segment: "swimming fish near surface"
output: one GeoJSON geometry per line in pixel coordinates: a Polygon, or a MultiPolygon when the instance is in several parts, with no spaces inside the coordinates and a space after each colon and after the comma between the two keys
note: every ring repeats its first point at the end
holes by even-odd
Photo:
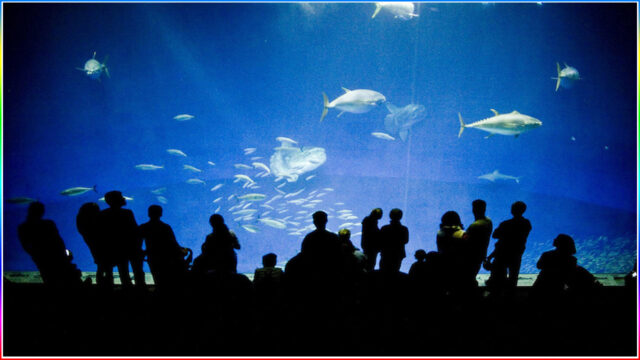
{"type": "Polygon", "coordinates": [[[188,170],[194,172],[201,172],[203,171],[193,166],[184,164],[186,165],[183,165],[183,169],[188,170]]]}
{"type": "Polygon", "coordinates": [[[539,120],[530,116],[522,114],[516,111],[506,114],[499,114],[496,110],[492,109],[491,110],[495,115],[492,117],[469,124],[465,124],[460,113],[459,112],[460,129],[458,137],[460,137],[465,128],[474,128],[491,133],[484,138],[488,138],[496,134],[505,135],[515,135],[516,138],[523,132],[534,129],[541,126],[542,122],[539,120]]]}
{"type": "Polygon", "coordinates": [[[92,190],[95,192],[97,192],[95,184],[93,187],[74,187],[66,189],[60,192],[61,195],[68,196],[77,196],[85,193],[92,190]]]}
{"type": "Polygon", "coordinates": [[[208,161],[207,163],[212,166],[215,166],[215,163],[211,161],[208,161]]]}
{"type": "Polygon", "coordinates": [[[234,183],[241,181],[244,181],[246,185],[247,184],[255,183],[251,178],[246,175],[242,174],[238,174],[233,176],[235,177],[234,183]]]}
{"type": "Polygon", "coordinates": [[[147,164],[138,164],[140,165],[135,165],[135,168],[141,170],[149,171],[150,170],[156,170],[163,169],[164,167],[163,165],[157,166],[159,165],[147,164]]]}
{"type": "Polygon", "coordinates": [[[315,173],[314,175],[311,175],[305,178],[306,181],[308,181],[315,177],[316,177],[315,173]]]}
{"type": "Polygon", "coordinates": [[[192,178],[185,181],[189,184],[205,184],[205,181],[196,178],[192,178]]]}
{"type": "Polygon", "coordinates": [[[219,184],[218,184],[211,188],[210,191],[215,191],[219,189],[225,185],[221,183],[219,184]]]}
{"type": "Polygon", "coordinates": [[[378,105],[385,102],[386,100],[385,96],[378,92],[372,90],[364,89],[351,90],[344,88],[345,93],[329,103],[327,96],[324,92],[322,93],[323,97],[324,106],[320,122],[324,119],[330,108],[335,108],[341,110],[338,117],[347,112],[359,114],[368,112],[378,105]]]}
{"type": "Polygon", "coordinates": [[[249,155],[253,153],[258,149],[255,148],[246,148],[243,150],[245,155],[249,155]]]}
{"type": "Polygon", "coordinates": [[[37,200],[27,197],[14,197],[6,200],[8,202],[14,204],[28,204],[36,201],[37,200]]]}
{"type": "Polygon", "coordinates": [[[222,200],[224,198],[221,197],[216,198],[214,201],[213,199],[213,203],[216,203],[222,200]]]}
{"type": "Polygon", "coordinates": [[[266,195],[257,193],[249,193],[251,194],[247,194],[240,196],[236,197],[241,200],[252,201],[263,201],[266,197],[266,195]]]}
{"type": "Polygon", "coordinates": [[[234,167],[238,169],[252,169],[252,167],[248,165],[244,164],[237,163],[239,164],[234,164],[234,167]]]}
{"type": "Polygon", "coordinates": [[[159,202],[163,204],[167,204],[168,202],[167,198],[166,198],[163,196],[157,196],[156,198],[159,202]]]}
{"type": "Polygon", "coordinates": [[[263,170],[267,173],[269,174],[271,171],[267,165],[263,163],[259,162],[253,162],[252,164],[257,170],[258,168],[263,170]]]}
{"type": "Polygon", "coordinates": [[[396,139],[388,134],[381,132],[372,132],[371,135],[373,135],[375,137],[380,139],[392,141],[396,139]]]}
{"type": "Polygon", "coordinates": [[[420,15],[414,13],[414,4],[410,2],[375,2],[376,8],[371,18],[375,18],[378,13],[383,9],[389,12],[394,15],[394,18],[398,18],[404,20],[409,20],[420,15]]]}
{"type": "Polygon", "coordinates": [[[513,180],[517,183],[519,183],[519,181],[520,177],[518,177],[502,174],[497,170],[495,170],[491,173],[479,176],[477,177],[480,179],[485,179],[494,182],[497,180],[513,180]]]}
{"type": "Polygon", "coordinates": [[[183,121],[190,120],[194,118],[194,116],[189,114],[180,114],[175,116],[174,115],[174,119],[178,121],[183,121]]]}
{"type": "Polygon", "coordinates": [[[245,224],[241,226],[242,228],[251,233],[257,233],[259,230],[259,228],[253,225],[245,224]]]}
{"type": "Polygon", "coordinates": [[[557,77],[552,77],[552,79],[556,80],[556,86],[555,91],[559,91],[558,90],[561,84],[564,88],[569,88],[573,86],[574,81],[581,79],[578,70],[564,63],[564,68],[561,69],[559,63],[555,63],[557,64],[557,77]]]}
{"type": "Polygon", "coordinates": [[[280,221],[274,219],[268,218],[262,218],[257,220],[268,226],[279,229],[284,229],[286,228],[286,224],[280,221]]]}
{"type": "Polygon", "coordinates": [[[187,156],[183,151],[176,149],[166,149],[167,153],[178,156],[187,157],[187,156]]]}
{"type": "Polygon", "coordinates": [[[162,188],[158,188],[151,191],[152,194],[156,195],[160,195],[165,193],[167,189],[166,187],[160,187],[162,188]]]}

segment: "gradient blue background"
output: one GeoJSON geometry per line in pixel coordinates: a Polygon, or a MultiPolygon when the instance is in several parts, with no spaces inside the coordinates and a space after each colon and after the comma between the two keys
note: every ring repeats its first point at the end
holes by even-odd
{"type": "MultiPolygon", "coordinates": [[[[384,208],[383,226],[392,207],[401,207],[411,236],[402,270],[408,271],[415,249],[433,250],[440,217],[446,210],[458,210],[466,226],[473,221],[471,200],[485,198],[494,225],[509,218],[510,203],[525,200],[533,227],[523,261],[522,273],[536,272],[535,263],[559,232],[572,235],[576,241],[579,263],[592,272],[628,272],[637,255],[636,69],[637,65],[636,4],[479,4],[419,4],[419,18],[404,22],[383,11],[373,20],[374,4],[4,4],[3,254],[4,270],[31,270],[36,268],[17,240],[16,227],[25,219],[26,207],[5,202],[9,197],[26,196],[42,200],[82,271],[96,271],[89,252],[74,225],[78,207],[116,188],[135,200],[128,202],[139,224],[147,221],[146,208],[157,201],[150,189],[168,187],[163,220],[172,226],[181,245],[193,248],[196,256],[209,229],[208,218],[218,206],[211,200],[224,195],[221,213],[240,239],[238,272],[253,272],[266,252],[277,252],[281,265],[300,250],[301,237],[256,223],[262,231],[253,235],[233,221],[228,209],[237,203],[226,196],[253,191],[275,196],[274,178],[255,178],[257,171],[235,170],[233,163],[251,164],[250,156],[263,156],[267,166],[278,136],[290,137],[302,145],[326,148],[327,163],[282,188],[287,192],[333,188],[317,208],[331,213],[348,208],[361,219],[374,207],[384,208]],[[384,141],[369,134],[384,129],[385,106],[364,114],[345,114],[339,118],[335,109],[320,123],[323,90],[331,100],[342,94],[341,87],[377,90],[398,107],[415,102],[426,106],[426,120],[413,128],[410,141],[384,141]],[[484,140],[485,132],[467,128],[459,139],[458,111],[468,123],[491,116],[491,107],[504,114],[515,110],[542,120],[543,126],[517,138],[498,135],[484,140]],[[107,55],[111,78],[94,81],[78,70],[95,50],[100,61],[107,55]],[[572,88],[555,91],[556,61],[576,67],[583,78],[572,88]],[[512,181],[491,183],[476,177],[494,171],[522,177],[519,185],[512,181]],[[257,179],[260,189],[247,191],[231,181],[240,172],[257,179]],[[97,191],[72,198],[58,194],[67,187],[97,185],[97,191]],[[142,162],[166,166],[161,170],[146,173],[133,167],[142,162]],[[189,158],[178,158],[165,152],[169,147],[183,150],[189,158]],[[185,163],[205,170],[195,176],[182,168],[185,163]],[[172,119],[183,112],[196,117],[183,123],[172,119]],[[207,181],[205,186],[185,184],[193,176],[207,181]],[[257,147],[256,153],[245,157],[243,148],[257,147]],[[218,182],[226,185],[215,193],[208,190],[218,182]]],[[[346,221],[331,218],[327,227],[333,230],[346,221]]],[[[288,216],[301,209],[291,204],[288,216]]]]}

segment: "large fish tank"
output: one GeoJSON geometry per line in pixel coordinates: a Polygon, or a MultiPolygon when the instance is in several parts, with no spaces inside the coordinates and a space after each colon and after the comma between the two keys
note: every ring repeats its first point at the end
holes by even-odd
{"type": "Polygon", "coordinates": [[[95,271],[95,265],[74,221],[83,202],[98,202],[109,190],[121,190],[140,225],[148,220],[147,206],[160,204],[180,244],[198,253],[209,230],[208,218],[219,212],[239,238],[238,273],[254,273],[265,253],[277,253],[279,267],[299,252],[303,236],[312,230],[311,213],[321,209],[329,214],[328,229],[350,228],[354,245],[360,246],[361,220],[376,206],[384,209],[383,226],[392,208],[402,208],[410,236],[401,270],[408,271],[417,248],[433,252],[441,215],[451,209],[459,213],[465,226],[472,222],[471,201],[483,198],[495,226],[510,218],[510,204],[524,200],[532,226],[520,272],[537,273],[535,265],[542,252],[552,249],[553,237],[562,232],[575,238],[578,263],[593,273],[627,273],[637,258],[637,5],[633,3],[414,3],[412,15],[399,15],[385,6],[375,15],[375,3],[3,3],[3,271],[32,271],[37,269],[18,241],[16,228],[25,219],[29,198],[45,203],[46,217],[55,221],[80,270],[95,271]],[[460,118],[467,124],[515,111],[539,120],[543,124],[515,136],[490,133],[468,125],[459,138],[460,118]],[[347,92],[366,89],[383,95],[386,101],[353,103],[347,112],[331,106],[322,122],[324,92],[331,103],[347,92]],[[556,91],[558,70],[569,67],[579,72],[579,79],[563,77],[556,91]]]}

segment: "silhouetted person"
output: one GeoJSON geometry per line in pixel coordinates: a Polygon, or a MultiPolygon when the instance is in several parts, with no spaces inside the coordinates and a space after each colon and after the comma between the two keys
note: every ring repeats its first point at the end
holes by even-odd
{"type": "Polygon", "coordinates": [[[411,267],[408,274],[411,281],[414,287],[416,299],[418,306],[424,306],[421,302],[429,298],[443,295],[444,291],[444,277],[442,273],[442,267],[441,254],[434,251],[427,253],[423,250],[419,248],[414,255],[416,262],[411,267]]]}
{"type": "Polygon", "coordinates": [[[55,224],[52,220],[43,219],[45,208],[41,202],[34,202],[29,205],[26,221],[18,226],[18,237],[25,251],[29,254],[39,270],[43,281],[46,285],[54,287],[66,287],[74,285],[79,285],[81,282],[81,273],[71,261],[70,253],[68,253],[63,240],[60,236],[57,228],[55,224]]]}
{"type": "Polygon", "coordinates": [[[465,232],[459,216],[456,211],[448,211],[441,217],[441,222],[436,241],[438,252],[441,256],[443,267],[443,271],[446,278],[447,286],[453,289],[470,286],[467,270],[469,268],[468,261],[469,246],[467,234],[465,232]]]}
{"type": "Polygon", "coordinates": [[[487,252],[493,227],[491,219],[485,216],[486,206],[486,202],[482,200],[478,199],[472,202],[472,209],[475,221],[467,228],[466,233],[468,237],[469,265],[469,275],[474,281],[487,255],[487,252]]]}
{"type": "Polygon", "coordinates": [[[495,289],[505,287],[508,289],[516,289],[522,256],[525,250],[526,241],[532,227],[529,221],[522,216],[526,209],[526,204],[520,200],[511,205],[512,219],[502,222],[495,230],[492,237],[498,239],[495,245],[494,252],[490,255],[488,259],[493,258],[492,269],[490,277],[487,281],[487,285],[495,289]]]}
{"type": "Polygon", "coordinates": [[[255,270],[253,282],[260,302],[272,305],[278,300],[280,296],[283,271],[281,268],[276,267],[277,259],[277,255],[273,253],[269,253],[262,257],[262,261],[263,267],[255,270]]]}
{"type": "Polygon", "coordinates": [[[380,266],[380,271],[391,272],[398,272],[401,267],[402,260],[406,257],[405,246],[408,242],[409,238],[408,228],[401,224],[400,221],[403,215],[402,210],[395,208],[389,212],[390,223],[382,227],[380,231],[380,251],[381,255],[380,266]]]}
{"type": "Polygon", "coordinates": [[[380,251],[380,231],[378,225],[378,221],[382,218],[383,212],[379,207],[371,211],[370,215],[366,216],[362,221],[362,230],[361,243],[362,251],[367,258],[366,269],[369,273],[374,270],[377,260],[377,256],[380,251]]]}
{"type": "Polygon", "coordinates": [[[150,221],[139,226],[140,235],[145,241],[149,267],[153,277],[155,285],[159,287],[178,285],[186,270],[186,266],[184,260],[185,251],[178,243],[171,227],[159,219],[162,217],[162,207],[155,205],[151,205],[148,209],[148,214],[150,221]]]}
{"type": "Polygon", "coordinates": [[[328,219],[327,214],[322,211],[317,211],[312,215],[314,224],[317,229],[306,235],[301,244],[301,251],[306,261],[308,261],[312,269],[328,268],[337,272],[341,262],[341,256],[339,240],[336,234],[326,230],[326,226],[328,219]]]}
{"type": "Polygon", "coordinates": [[[415,252],[414,256],[416,260],[411,266],[408,275],[413,279],[417,279],[422,278],[425,270],[427,254],[423,249],[420,249],[415,252]]]}
{"type": "Polygon", "coordinates": [[[114,265],[118,267],[121,282],[124,287],[130,287],[132,284],[129,272],[129,262],[134,273],[135,285],[140,288],[144,288],[146,284],[143,268],[143,262],[142,239],[139,235],[138,228],[133,212],[131,210],[122,208],[126,202],[120,191],[111,191],[105,194],[105,201],[110,207],[101,211],[100,216],[101,240],[102,244],[107,251],[107,256],[111,259],[110,263],[112,264],[107,274],[107,279],[109,285],[113,283],[112,266],[114,265]]]}
{"type": "Polygon", "coordinates": [[[541,256],[537,263],[537,268],[541,270],[533,286],[536,292],[552,296],[561,294],[567,289],[569,281],[576,271],[577,263],[577,259],[573,256],[576,252],[575,244],[572,238],[565,234],[560,234],[553,240],[553,246],[557,249],[550,251],[544,252],[541,256]]]}
{"type": "Polygon", "coordinates": [[[97,286],[107,286],[111,282],[107,279],[112,272],[113,265],[109,257],[108,250],[104,248],[104,244],[101,240],[100,217],[100,209],[98,204],[93,202],[88,202],[81,206],[76,217],[76,224],[78,231],[82,236],[90,251],[97,266],[96,277],[97,286]]]}
{"type": "Polygon", "coordinates": [[[194,262],[193,272],[206,273],[212,271],[223,273],[236,273],[237,261],[237,257],[235,250],[241,248],[236,235],[230,231],[226,225],[222,216],[218,214],[214,214],[210,217],[209,222],[212,227],[212,232],[207,237],[201,249],[202,253],[194,262]]]}
{"type": "Polygon", "coordinates": [[[355,247],[350,239],[351,233],[349,229],[343,228],[338,231],[338,238],[343,259],[343,264],[345,269],[353,274],[363,274],[366,270],[366,266],[367,258],[365,254],[355,247]]]}

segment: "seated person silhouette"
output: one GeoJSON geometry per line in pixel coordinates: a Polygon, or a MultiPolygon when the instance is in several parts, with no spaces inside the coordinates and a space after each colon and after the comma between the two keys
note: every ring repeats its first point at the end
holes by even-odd
{"type": "Polygon", "coordinates": [[[29,205],[26,221],[19,225],[18,230],[18,235],[20,242],[24,249],[31,257],[38,268],[43,281],[48,287],[55,288],[59,288],[73,286],[81,284],[81,273],[71,261],[72,258],[63,241],[53,220],[43,219],[45,208],[41,202],[34,202],[29,205]]]}
{"type": "Polygon", "coordinates": [[[105,200],[109,206],[109,208],[102,210],[100,214],[101,247],[107,250],[105,255],[109,260],[109,270],[106,275],[106,282],[110,287],[113,283],[113,266],[117,266],[123,287],[128,288],[132,286],[131,278],[129,274],[129,264],[130,262],[134,275],[136,288],[146,289],[145,275],[143,269],[143,261],[142,240],[139,235],[138,227],[132,210],[122,208],[126,202],[120,191],[110,191],[105,194],[105,200]]]}
{"type": "Polygon", "coordinates": [[[158,205],[151,205],[148,209],[148,214],[150,221],[139,226],[140,235],[145,241],[148,263],[156,286],[161,287],[178,285],[187,270],[184,258],[186,251],[178,243],[171,227],[159,219],[162,217],[163,209],[158,205]]]}

